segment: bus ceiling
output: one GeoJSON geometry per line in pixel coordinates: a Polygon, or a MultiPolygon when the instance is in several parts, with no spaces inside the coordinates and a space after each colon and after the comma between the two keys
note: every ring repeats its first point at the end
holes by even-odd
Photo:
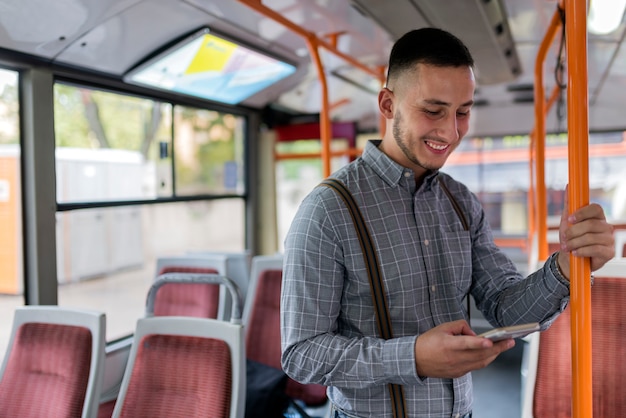
{"type": "MultiPolygon", "coordinates": [[[[321,111],[320,81],[305,38],[279,22],[261,14],[243,1],[203,0],[72,0],[53,2],[46,0],[0,0],[0,47],[7,66],[20,59],[29,64],[42,63],[66,71],[85,71],[123,81],[129,73],[147,61],[203,28],[226,39],[293,66],[296,71],[236,103],[258,109],[273,106],[302,114],[316,114],[321,111]]],[[[277,13],[318,38],[337,45],[337,50],[371,69],[385,66],[392,42],[408,30],[426,26],[435,26],[450,30],[467,43],[476,60],[477,92],[475,110],[470,135],[492,135],[529,132],[533,125],[533,69],[540,43],[559,4],[558,0],[460,0],[430,1],[396,0],[392,3],[375,0],[259,0],[259,4],[277,13]]],[[[590,130],[624,129],[623,114],[612,105],[621,99],[621,90],[610,86],[626,84],[626,74],[619,65],[626,60],[620,47],[624,38],[624,23],[609,33],[589,34],[589,78],[590,130]]],[[[319,48],[327,79],[332,120],[355,122],[360,132],[376,130],[379,123],[376,96],[381,81],[336,55],[319,48]]],[[[544,68],[547,92],[551,92],[556,83],[554,74],[557,67],[559,34],[548,55],[544,68]]],[[[548,131],[564,129],[562,118],[552,111],[546,122],[548,131]]]]}

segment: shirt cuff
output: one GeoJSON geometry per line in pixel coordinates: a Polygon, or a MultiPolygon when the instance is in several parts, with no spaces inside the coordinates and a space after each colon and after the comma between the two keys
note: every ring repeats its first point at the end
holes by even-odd
{"type": "Polygon", "coordinates": [[[423,383],[423,381],[417,374],[415,360],[415,346],[416,336],[408,336],[406,337],[400,337],[385,341],[383,351],[383,362],[385,375],[390,379],[389,383],[414,385],[423,383]]]}
{"type": "Polygon", "coordinates": [[[550,259],[549,262],[550,269],[555,278],[560,282],[565,285],[569,287],[570,284],[568,279],[564,277],[564,276],[561,272],[561,271],[558,265],[558,257],[559,253],[558,251],[553,254],[552,254],[550,259]]]}

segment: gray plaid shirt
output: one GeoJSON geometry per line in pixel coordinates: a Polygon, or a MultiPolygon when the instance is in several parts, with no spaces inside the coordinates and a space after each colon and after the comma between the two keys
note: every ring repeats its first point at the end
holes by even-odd
{"type": "Polygon", "coordinates": [[[369,282],[361,249],[349,212],[336,192],[326,187],[316,187],[302,202],[286,238],[281,305],[282,365],[288,375],[298,381],[329,386],[328,397],[340,409],[356,416],[382,418],[392,416],[388,383],[403,384],[407,409],[410,417],[455,417],[471,411],[472,400],[471,374],[456,379],[420,378],[416,372],[414,346],[417,336],[442,323],[468,318],[462,301],[468,293],[472,294],[478,307],[493,327],[538,321],[546,328],[566,306],[569,299],[569,286],[553,274],[554,255],[535,273],[524,280],[510,259],[496,247],[479,201],[465,186],[443,173],[432,172],[417,190],[413,172],[395,163],[377,148],[379,141],[370,141],[360,158],[332,175],[348,187],[360,208],[375,245],[381,269],[395,338],[386,341],[378,336],[369,282]],[[469,223],[469,231],[465,230],[449,199],[438,184],[444,181],[460,205],[469,223]]]}

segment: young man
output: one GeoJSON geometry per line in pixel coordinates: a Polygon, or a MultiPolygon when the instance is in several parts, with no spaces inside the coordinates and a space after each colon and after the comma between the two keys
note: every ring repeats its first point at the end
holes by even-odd
{"type": "Polygon", "coordinates": [[[475,86],[472,57],[462,42],[445,31],[429,28],[409,32],[395,43],[390,56],[387,83],[378,96],[379,108],[387,123],[383,140],[369,141],[361,157],[332,175],[345,184],[358,203],[376,248],[394,335],[387,341],[379,336],[365,261],[349,212],[336,191],[319,186],[304,199],[286,238],[281,314],[282,328],[282,365],[287,374],[299,382],[326,385],[333,409],[332,417],[393,417],[389,383],[402,385],[407,417],[463,417],[471,415],[472,397],[471,371],[484,367],[515,344],[512,339],[495,342],[477,336],[468,325],[463,300],[470,292],[486,319],[497,327],[538,321],[545,330],[569,302],[569,253],[590,258],[592,270],[598,269],[614,256],[613,227],[607,223],[601,207],[593,204],[562,217],[560,227],[561,251],[552,254],[541,269],[524,279],[495,243],[479,201],[464,185],[438,171],[468,130],[475,86]],[[441,186],[445,184],[460,206],[461,217],[441,186]],[[467,218],[467,231],[460,217],[467,218]]]}

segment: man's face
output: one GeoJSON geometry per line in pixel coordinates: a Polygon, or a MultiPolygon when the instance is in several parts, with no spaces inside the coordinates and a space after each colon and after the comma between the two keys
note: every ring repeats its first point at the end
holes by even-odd
{"type": "Polygon", "coordinates": [[[470,109],[473,103],[475,84],[472,68],[466,67],[439,67],[423,64],[416,64],[416,71],[408,72],[400,76],[387,92],[387,100],[385,103],[385,92],[380,95],[380,105],[388,107],[389,115],[393,117],[392,132],[386,134],[383,142],[384,152],[401,165],[413,169],[418,176],[426,171],[441,168],[453,150],[457,147],[469,128],[470,109]]]}

